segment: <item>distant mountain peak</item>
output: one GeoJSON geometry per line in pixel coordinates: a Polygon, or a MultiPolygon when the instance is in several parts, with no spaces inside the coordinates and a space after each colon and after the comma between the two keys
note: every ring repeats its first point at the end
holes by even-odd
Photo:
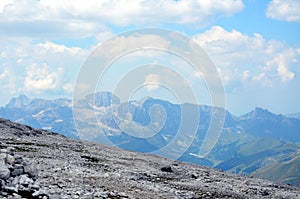
{"type": "Polygon", "coordinates": [[[256,107],[254,110],[254,113],[259,116],[259,115],[263,115],[268,114],[269,115],[270,114],[274,114],[272,113],[266,109],[264,109],[260,107],[256,107]]]}
{"type": "Polygon", "coordinates": [[[30,100],[26,95],[22,94],[19,96],[11,99],[7,105],[4,107],[9,108],[19,108],[23,107],[31,102],[30,101],[30,100]]]}
{"type": "Polygon", "coordinates": [[[104,107],[111,106],[113,104],[120,104],[120,99],[112,93],[107,91],[100,91],[102,92],[98,92],[90,94],[85,97],[85,99],[89,104],[94,105],[98,107],[104,107]]]}
{"type": "Polygon", "coordinates": [[[261,108],[259,107],[255,107],[255,109],[248,113],[241,116],[240,115],[240,119],[244,119],[259,118],[274,116],[275,114],[271,112],[266,109],[261,108]]]}

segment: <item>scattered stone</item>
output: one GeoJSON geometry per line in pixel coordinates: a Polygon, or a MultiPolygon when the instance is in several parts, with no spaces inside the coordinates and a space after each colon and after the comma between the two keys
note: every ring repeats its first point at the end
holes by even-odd
{"type": "Polygon", "coordinates": [[[262,191],[262,196],[266,196],[270,195],[269,191],[265,189],[265,190],[262,191]]]}
{"type": "Polygon", "coordinates": [[[4,186],[4,190],[10,193],[17,193],[18,191],[19,190],[15,187],[11,187],[7,186],[5,188],[4,186]]]}
{"type": "Polygon", "coordinates": [[[14,155],[13,157],[11,154],[7,154],[6,160],[8,164],[13,165],[15,161],[14,155]]]}
{"type": "Polygon", "coordinates": [[[7,154],[4,153],[0,153],[0,161],[6,161],[7,154]]]}
{"type": "Polygon", "coordinates": [[[7,153],[7,149],[0,149],[0,153],[2,153],[6,154],[7,153]]]}
{"type": "Polygon", "coordinates": [[[192,176],[191,177],[195,179],[198,179],[198,175],[194,173],[190,175],[192,176]]]}
{"type": "Polygon", "coordinates": [[[13,177],[19,176],[24,173],[24,169],[23,165],[19,164],[15,164],[12,170],[11,175],[13,177]]]}
{"type": "Polygon", "coordinates": [[[0,179],[5,180],[7,180],[10,176],[10,171],[3,161],[0,161],[0,179]]]}
{"type": "Polygon", "coordinates": [[[16,149],[13,147],[7,147],[8,154],[9,154],[13,156],[15,152],[16,149]]]}
{"type": "Polygon", "coordinates": [[[36,184],[32,184],[34,185],[31,185],[31,189],[34,190],[39,190],[40,188],[40,186],[36,184]]]}
{"type": "Polygon", "coordinates": [[[0,199],[8,199],[29,198],[34,199],[63,198],[78,199],[121,198],[244,198],[299,198],[300,192],[299,188],[258,179],[235,175],[208,168],[150,155],[122,150],[93,143],[71,139],[58,134],[31,129],[29,135],[23,136],[29,127],[19,125],[13,129],[14,123],[0,120],[0,139],[2,151],[0,155],[0,199]],[[18,150],[10,148],[18,146],[18,150]],[[33,131],[37,133],[34,137],[33,131]],[[169,165],[162,167],[158,165],[169,165]]]}
{"type": "Polygon", "coordinates": [[[15,160],[14,164],[22,164],[24,160],[23,159],[21,156],[17,156],[16,158],[15,156],[15,160]]]}
{"type": "Polygon", "coordinates": [[[48,198],[47,194],[39,192],[40,185],[34,184],[38,177],[37,170],[32,164],[28,164],[24,161],[23,157],[19,156],[15,157],[14,148],[9,146],[6,150],[2,149],[0,155],[0,198],[12,198],[16,199],[20,198],[44,198],[44,197],[48,198]]]}
{"type": "Polygon", "coordinates": [[[29,177],[30,177],[34,180],[36,180],[38,176],[38,171],[36,167],[32,164],[24,164],[24,173],[29,175],[29,177]]]}
{"type": "Polygon", "coordinates": [[[172,168],[170,167],[172,166],[164,166],[166,167],[162,167],[161,170],[163,172],[173,172],[172,168]]]}
{"type": "Polygon", "coordinates": [[[27,175],[21,175],[19,180],[19,184],[20,184],[27,187],[31,184],[33,184],[34,181],[26,176],[27,175]]]}

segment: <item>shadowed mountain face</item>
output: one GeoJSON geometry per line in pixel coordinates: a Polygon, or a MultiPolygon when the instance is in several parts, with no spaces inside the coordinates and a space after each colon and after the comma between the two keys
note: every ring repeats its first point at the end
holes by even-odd
{"type": "Polygon", "coordinates": [[[193,164],[185,163],[157,156],[129,151],[85,141],[81,141],[46,131],[0,119],[0,198],[6,199],[11,198],[84,198],[88,199],[107,198],[233,198],[237,199],[250,198],[300,198],[300,189],[295,187],[259,179],[236,175],[193,164]]]}
{"type": "MultiPolygon", "coordinates": [[[[196,133],[190,143],[186,142],[178,142],[177,146],[170,149],[171,154],[181,147],[188,147],[179,160],[217,168],[235,173],[257,176],[277,181],[298,185],[300,181],[300,173],[298,169],[300,154],[300,120],[293,118],[274,114],[259,107],[247,114],[237,117],[226,111],[225,122],[220,137],[211,152],[204,158],[197,155],[205,137],[214,111],[222,111],[222,109],[205,106],[184,104],[179,106],[166,101],[149,98],[145,98],[139,101],[132,101],[128,103],[121,103],[117,97],[108,92],[92,94],[82,100],[74,102],[76,109],[83,116],[76,121],[76,125],[82,129],[86,129],[87,134],[79,134],[79,138],[102,142],[103,136],[116,146],[126,149],[141,152],[152,152],[166,146],[177,136],[181,123],[181,108],[186,107],[199,110],[199,123],[196,133]],[[159,132],[152,136],[143,138],[132,135],[135,133],[150,134],[153,129],[159,132]]],[[[10,100],[7,106],[0,108],[0,116],[11,120],[63,134],[69,137],[78,138],[73,117],[71,100],[67,99],[50,100],[38,99],[29,100],[25,95],[10,100]]],[[[178,140],[188,140],[183,134],[178,140]]]]}

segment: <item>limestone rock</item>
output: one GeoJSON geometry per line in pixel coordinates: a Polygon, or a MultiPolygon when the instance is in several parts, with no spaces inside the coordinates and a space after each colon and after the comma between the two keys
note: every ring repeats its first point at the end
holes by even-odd
{"type": "Polygon", "coordinates": [[[299,188],[264,180],[235,175],[205,167],[181,162],[147,154],[132,152],[89,142],[76,140],[54,133],[33,129],[27,126],[16,124],[9,121],[0,119],[0,146],[2,153],[0,153],[0,198],[6,199],[13,198],[40,198],[44,199],[51,198],[83,198],[87,199],[92,198],[96,199],[101,198],[241,198],[300,198],[300,192],[299,188]]]}
{"type": "Polygon", "coordinates": [[[0,161],[0,179],[5,180],[7,180],[10,176],[10,171],[3,161],[0,161]]]}

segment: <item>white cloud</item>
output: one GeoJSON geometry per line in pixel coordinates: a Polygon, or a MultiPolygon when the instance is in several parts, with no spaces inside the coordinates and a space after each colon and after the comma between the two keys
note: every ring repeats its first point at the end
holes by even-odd
{"type": "Polygon", "coordinates": [[[69,47],[71,48],[64,46],[66,45],[60,45],[50,42],[44,42],[46,43],[41,43],[37,44],[37,46],[42,48],[48,51],[50,51],[54,53],[67,53],[72,55],[76,55],[80,53],[81,51],[85,51],[80,48],[76,47],[69,47]]]}
{"type": "Polygon", "coordinates": [[[68,93],[72,93],[74,88],[73,84],[71,83],[67,83],[63,85],[63,90],[68,93]]]}
{"type": "Polygon", "coordinates": [[[160,83],[160,79],[158,74],[150,74],[146,76],[145,75],[145,80],[144,84],[145,88],[149,91],[152,91],[158,89],[160,84],[159,81],[160,83]]]}
{"type": "Polygon", "coordinates": [[[96,34],[96,39],[98,43],[102,43],[107,40],[113,36],[115,35],[109,30],[105,30],[101,32],[96,34]]]}
{"type": "Polygon", "coordinates": [[[100,1],[96,0],[85,1],[77,0],[70,1],[68,0],[43,0],[39,1],[33,0],[14,0],[11,4],[3,3],[2,8],[3,12],[0,15],[0,24],[3,28],[0,32],[12,35],[21,35],[40,36],[44,34],[52,36],[81,37],[96,35],[108,25],[119,25],[123,26],[134,25],[156,25],[164,23],[189,24],[195,25],[199,27],[207,25],[215,18],[219,16],[228,16],[241,11],[244,7],[242,0],[183,0],[179,1],[171,0],[155,0],[151,1],[145,0],[113,0],[115,1],[105,0],[100,1]]]}
{"type": "Polygon", "coordinates": [[[5,80],[3,79],[7,77],[9,73],[7,69],[5,68],[3,72],[1,73],[0,74],[0,80],[5,80]]]}
{"type": "Polygon", "coordinates": [[[63,68],[58,68],[58,70],[54,72],[50,71],[49,66],[48,68],[47,64],[43,64],[42,66],[36,64],[32,64],[27,70],[27,75],[24,83],[26,90],[31,91],[41,91],[58,89],[60,87],[61,83],[61,76],[63,72],[63,68]]]}
{"type": "Polygon", "coordinates": [[[266,11],[266,16],[273,19],[282,20],[290,22],[300,22],[300,1],[298,0],[272,0],[269,4],[266,11]]]}
{"type": "Polygon", "coordinates": [[[295,53],[294,49],[289,49],[279,54],[267,64],[272,64],[277,67],[277,70],[278,74],[283,82],[290,80],[291,80],[295,77],[295,73],[294,73],[290,71],[288,66],[293,64],[294,60],[296,59],[295,56],[296,56],[295,53]]]}
{"type": "Polygon", "coordinates": [[[148,1],[146,0],[134,0],[130,1],[124,0],[117,0],[113,1],[107,0],[102,1],[92,0],[87,3],[80,0],[71,1],[51,0],[44,0],[40,3],[45,7],[49,7],[51,11],[56,10],[61,14],[66,13],[81,20],[85,18],[92,19],[104,20],[107,22],[118,25],[144,24],[154,22],[159,23],[163,20],[167,22],[183,23],[185,24],[202,22],[209,17],[216,15],[229,15],[241,11],[244,6],[241,0],[225,0],[221,1],[217,0],[184,0],[180,1],[168,0],[163,1],[159,0],[148,1]]]}
{"type": "Polygon", "coordinates": [[[26,93],[32,95],[43,94],[54,97],[62,97],[60,96],[69,97],[73,91],[71,82],[74,82],[81,66],[89,54],[90,50],[58,44],[50,41],[37,43],[29,39],[15,38],[8,38],[4,40],[0,40],[0,60],[1,64],[0,71],[0,90],[6,91],[5,92],[7,99],[19,94],[26,93]]]}
{"type": "Polygon", "coordinates": [[[269,41],[265,40],[260,34],[246,35],[236,30],[228,31],[219,26],[215,26],[203,33],[195,36],[194,38],[207,52],[221,72],[221,74],[225,83],[229,83],[233,81],[243,81],[247,80],[260,81],[267,83],[263,85],[271,85],[269,81],[278,81],[285,82],[295,78],[295,65],[299,65],[300,55],[297,51],[297,49],[287,47],[281,42],[271,40],[269,41]]]}
{"type": "MultiPolygon", "coordinates": [[[[140,48],[141,46],[145,47],[154,46],[158,48],[167,49],[168,49],[170,43],[165,37],[154,34],[148,33],[150,34],[136,34],[130,35],[127,37],[122,35],[122,36],[115,37],[111,40],[104,45],[106,45],[104,51],[103,48],[104,47],[98,48],[97,47],[92,55],[98,57],[99,57],[99,55],[103,56],[107,59],[111,59],[112,57],[119,56],[125,52],[129,50],[140,48]]],[[[128,58],[136,59],[137,56],[154,56],[158,54],[157,52],[151,52],[137,51],[131,54],[133,55],[128,54],[128,58]]]]}
{"type": "Polygon", "coordinates": [[[9,4],[13,2],[13,0],[1,0],[0,3],[0,14],[4,11],[5,7],[9,5],[9,4]]]}
{"type": "Polygon", "coordinates": [[[263,79],[265,77],[265,73],[261,73],[255,76],[253,76],[253,80],[255,81],[259,81],[263,79]]]}
{"type": "Polygon", "coordinates": [[[247,80],[248,79],[250,75],[250,71],[249,70],[245,70],[242,74],[242,78],[243,80],[247,80]]]}

